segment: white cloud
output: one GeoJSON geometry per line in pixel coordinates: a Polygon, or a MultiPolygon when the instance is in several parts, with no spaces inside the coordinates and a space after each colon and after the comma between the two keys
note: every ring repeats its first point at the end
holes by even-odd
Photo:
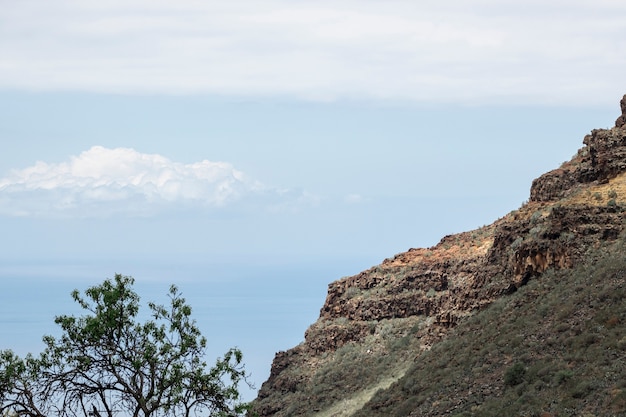
{"type": "Polygon", "coordinates": [[[246,198],[262,198],[278,193],[256,181],[251,179],[228,163],[205,160],[190,164],[176,163],[158,154],[143,154],[129,148],[110,149],[99,146],[95,146],[77,156],[72,156],[67,162],[55,163],[38,162],[33,166],[13,171],[6,177],[0,179],[0,214],[15,216],[75,216],[82,217],[107,216],[118,213],[137,215],[147,215],[163,209],[180,208],[204,208],[221,207],[246,198]]]}
{"type": "Polygon", "coordinates": [[[186,94],[285,95],[311,99],[358,98],[470,102],[509,100],[521,103],[613,102],[624,90],[623,69],[626,65],[624,23],[626,19],[626,3],[617,0],[525,1],[468,0],[434,1],[393,0],[389,1],[359,0],[293,2],[287,0],[249,1],[181,0],[177,1],[133,0],[118,1],[72,0],[23,0],[3,3],[0,15],[0,88],[43,90],[80,90],[101,92],[186,94]]]}
{"type": "Polygon", "coordinates": [[[356,194],[352,193],[354,194],[348,194],[344,196],[344,203],[351,204],[360,204],[367,201],[367,199],[361,195],[360,194],[356,194]]]}

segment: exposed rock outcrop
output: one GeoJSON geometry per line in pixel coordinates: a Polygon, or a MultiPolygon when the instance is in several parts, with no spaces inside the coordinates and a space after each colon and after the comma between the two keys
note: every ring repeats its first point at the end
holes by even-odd
{"type": "Polygon", "coordinates": [[[606,182],[620,174],[626,172],[626,128],[615,128],[608,130],[594,130],[584,138],[583,142],[586,146],[578,151],[577,155],[570,161],[564,164],[559,168],[549,172],[534,180],[531,188],[530,201],[537,202],[549,202],[564,198],[583,187],[593,182],[606,182]]]}
{"type": "Polygon", "coordinates": [[[402,375],[402,364],[386,364],[378,373],[359,373],[357,368],[384,363],[391,351],[408,362],[419,359],[420,353],[442,340],[453,326],[501,297],[511,293],[548,269],[570,268],[582,259],[590,248],[595,248],[617,238],[624,228],[624,208],[626,204],[626,95],[621,102],[622,115],[611,130],[594,130],[583,139],[584,147],[568,162],[532,181],[529,202],[490,225],[473,231],[445,237],[436,246],[426,249],[411,249],[359,274],[331,283],[318,320],[306,332],[304,342],[295,348],[276,354],[269,379],[262,386],[254,406],[260,416],[313,415],[359,392],[358,401],[366,401],[368,390],[402,375]],[[337,376],[328,377],[334,367],[353,367],[337,376]],[[330,380],[342,379],[330,388],[319,388],[330,380]],[[398,344],[407,344],[398,355],[398,344]]]}
{"type": "Polygon", "coordinates": [[[625,126],[626,124],[626,95],[624,95],[624,96],[620,102],[621,110],[622,114],[618,117],[615,123],[615,127],[620,128],[625,126]]]}

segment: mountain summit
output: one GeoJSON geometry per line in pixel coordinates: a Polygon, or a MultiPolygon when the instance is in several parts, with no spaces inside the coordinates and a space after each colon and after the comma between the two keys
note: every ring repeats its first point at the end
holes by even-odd
{"type": "Polygon", "coordinates": [[[582,140],[584,145],[570,161],[532,181],[529,202],[490,225],[471,231],[445,237],[435,247],[408,250],[356,275],[331,283],[318,320],[305,332],[305,340],[299,345],[275,356],[269,378],[262,386],[253,407],[260,416],[379,416],[578,415],[626,415],[626,239],[625,234],[626,190],[626,94],[621,101],[621,114],[613,128],[594,130],[582,140]]]}

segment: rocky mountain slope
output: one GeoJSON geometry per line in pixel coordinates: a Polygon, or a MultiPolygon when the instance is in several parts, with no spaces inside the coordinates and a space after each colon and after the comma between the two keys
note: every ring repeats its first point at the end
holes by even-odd
{"type": "Polygon", "coordinates": [[[626,95],[621,102],[622,113],[613,129],[594,130],[583,139],[584,147],[567,163],[533,181],[529,201],[517,210],[480,229],[444,237],[438,245],[427,249],[411,249],[359,274],[332,282],[318,320],[306,331],[304,343],[275,356],[270,377],[261,388],[253,409],[261,416],[494,415],[506,409],[511,416],[523,409],[525,415],[597,415],[626,415],[626,385],[606,378],[626,380],[613,364],[625,365],[626,338],[619,334],[626,319],[626,306],[616,294],[624,294],[626,265],[622,259],[624,252],[624,211],[626,207],[626,95]],[[611,350],[603,376],[596,373],[603,365],[595,365],[582,376],[576,370],[588,362],[565,355],[570,348],[595,353],[594,359],[611,350]],[[571,387],[574,376],[588,384],[577,390],[571,387]],[[534,398],[519,399],[531,392],[534,398]],[[611,332],[609,337],[596,328],[611,332]]]}

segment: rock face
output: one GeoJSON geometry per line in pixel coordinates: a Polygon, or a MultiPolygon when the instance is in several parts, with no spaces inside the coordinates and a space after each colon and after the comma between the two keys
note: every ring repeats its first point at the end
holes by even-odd
{"type": "Polygon", "coordinates": [[[626,95],[621,102],[622,114],[613,129],[593,131],[583,139],[584,146],[571,161],[533,181],[528,203],[488,226],[472,231],[444,237],[436,246],[426,249],[411,249],[359,274],[331,283],[318,320],[306,331],[304,343],[275,356],[269,379],[262,385],[253,409],[262,416],[348,415],[357,410],[379,389],[384,389],[402,376],[408,365],[419,358],[420,354],[446,338],[449,329],[499,298],[511,293],[549,268],[558,269],[570,268],[582,259],[588,250],[617,238],[623,228],[623,206],[626,202],[626,95]]]}
{"type": "MultiPolygon", "coordinates": [[[[584,138],[583,142],[586,146],[578,151],[577,155],[570,161],[564,164],[558,169],[549,172],[534,181],[531,188],[530,201],[535,202],[548,202],[561,199],[589,184],[595,182],[607,182],[626,171],[626,132],[623,127],[606,130],[594,130],[584,138]]],[[[626,96],[622,101],[622,106],[626,106],[626,96]]]]}
{"type": "Polygon", "coordinates": [[[626,125],[626,96],[625,94],[620,103],[622,113],[618,118],[615,123],[616,128],[620,128],[626,125]]]}

